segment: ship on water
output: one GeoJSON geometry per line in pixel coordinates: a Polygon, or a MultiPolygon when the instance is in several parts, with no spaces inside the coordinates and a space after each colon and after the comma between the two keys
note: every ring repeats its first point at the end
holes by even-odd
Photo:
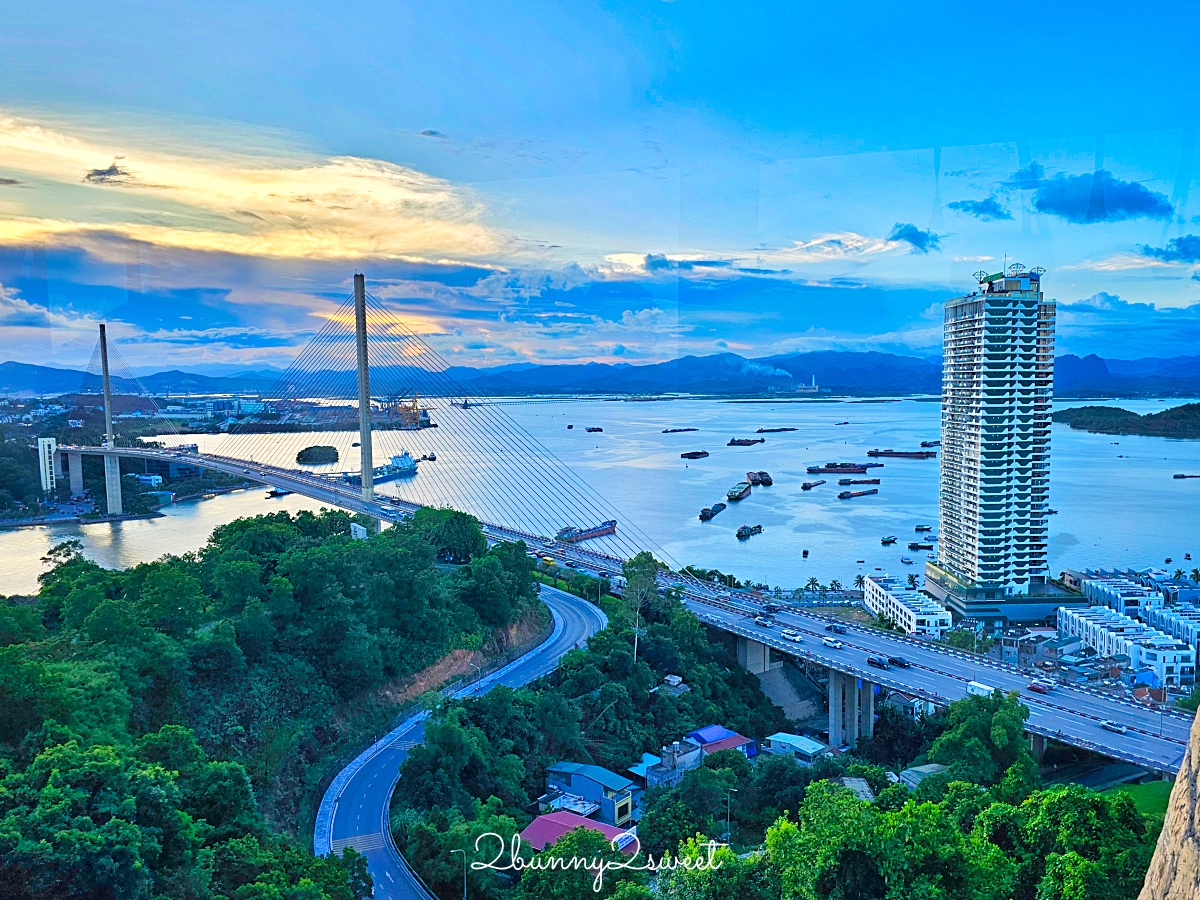
{"type": "Polygon", "coordinates": [[[294,493],[293,491],[285,488],[277,487],[273,487],[265,493],[268,498],[279,498],[288,496],[294,493]]]}
{"type": "Polygon", "coordinates": [[[727,508],[725,503],[719,502],[710,507],[704,507],[699,514],[700,521],[709,521],[719,513],[727,508]]]}
{"type": "Polygon", "coordinates": [[[663,429],[661,433],[665,434],[675,433],[694,432],[700,430],[695,427],[678,427],[676,428],[671,428],[663,429]]]}
{"type": "Polygon", "coordinates": [[[757,474],[763,486],[773,486],[773,479],[769,472],[764,471],[760,471],[755,474],[757,474]]]}
{"type": "Polygon", "coordinates": [[[816,465],[807,467],[807,474],[865,474],[868,468],[867,464],[848,462],[832,462],[822,465],[816,465]]]}
{"type": "Polygon", "coordinates": [[[740,482],[728,490],[726,496],[729,501],[738,501],[751,494],[751,484],[748,482],[740,482]]]}
{"type": "Polygon", "coordinates": [[[868,484],[872,484],[877,485],[881,483],[881,479],[877,478],[864,478],[858,479],[844,478],[838,480],[838,484],[842,486],[868,484]]]}
{"type": "Polygon", "coordinates": [[[567,543],[574,543],[607,535],[615,534],[617,526],[616,520],[609,520],[590,528],[581,528],[574,526],[565,527],[559,530],[556,535],[556,540],[567,543]]]}
{"type": "Polygon", "coordinates": [[[927,448],[940,447],[942,441],[938,440],[930,440],[926,441],[921,441],[919,445],[923,448],[927,448]]]}
{"type": "MultiPolygon", "coordinates": [[[[418,463],[407,451],[403,451],[399,454],[392,456],[387,464],[373,468],[373,480],[375,484],[416,476],[418,468],[418,463]]],[[[354,486],[361,486],[362,482],[360,473],[343,472],[339,477],[344,483],[354,486]]]]}
{"type": "Polygon", "coordinates": [[[756,433],[761,434],[790,432],[800,430],[796,427],[780,427],[762,428],[756,429],[756,433]]]}
{"type": "Polygon", "coordinates": [[[762,482],[759,473],[755,471],[746,472],[746,480],[753,486],[761,485],[762,482]]]}
{"type": "Polygon", "coordinates": [[[702,451],[693,451],[685,452],[680,454],[681,458],[691,460],[703,459],[709,456],[709,452],[701,450],[702,451]]]}
{"type": "Polygon", "coordinates": [[[891,458],[918,459],[927,459],[936,458],[938,452],[934,450],[906,451],[899,451],[888,449],[873,449],[867,452],[868,457],[876,458],[880,457],[891,458]]]}
{"type": "Polygon", "coordinates": [[[736,534],[737,539],[742,541],[747,540],[750,536],[762,533],[763,529],[762,524],[752,526],[744,525],[738,528],[736,534]]]}
{"type": "Polygon", "coordinates": [[[816,487],[828,483],[824,480],[817,480],[819,481],[807,482],[802,483],[801,488],[806,491],[810,490],[816,487]]]}
{"type": "Polygon", "coordinates": [[[843,491],[838,494],[838,499],[849,499],[876,494],[879,492],[877,488],[858,491],[843,491]]]}
{"type": "Polygon", "coordinates": [[[752,446],[756,444],[765,442],[765,438],[758,438],[754,439],[748,438],[733,438],[728,442],[727,446],[752,446]]]}
{"type": "Polygon", "coordinates": [[[881,537],[881,544],[886,546],[887,545],[895,544],[897,541],[897,536],[893,535],[881,537]]]}

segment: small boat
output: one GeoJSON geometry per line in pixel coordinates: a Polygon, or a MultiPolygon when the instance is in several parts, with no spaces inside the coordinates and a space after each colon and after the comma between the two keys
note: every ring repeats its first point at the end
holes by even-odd
{"type": "Polygon", "coordinates": [[[931,440],[927,441],[921,441],[919,445],[923,448],[928,448],[939,447],[941,444],[941,440],[931,440]]]}
{"type": "Polygon", "coordinates": [[[269,498],[278,498],[288,496],[294,493],[292,490],[277,487],[273,487],[265,494],[269,498]]]}
{"type": "Polygon", "coordinates": [[[702,459],[708,457],[709,453],[706,451],[700,450],[702,451],[693,451],[685,452],[680,454],[681,458],[691,460],[702,459]]]}
{"type": "Polygon", "coordinates": [[[802,557],[806,560],[809,556],[809,550],[805,549],[802,552],[802,557]]]}
{"type": "Polygon", "coordinates": [[[773,478],[767,471],[759,471],[757,474],[763,486],[769,486],[773,485],[773,478]]]}
{"type": "Polygon", "coordinates": [[[1059,511],[1056,509],[1048,509],[1047,512],[1048,515],[1054,515],[1058,514],[1059,511]]]}
{"type": "Polygon", "coordinates": [[[897,537],[893,535],[891,536],[886,536],[881,538],[881,544],[886,546],[887,545],[895,544],[897,541],[897,537]]]}
{"type": "Polygon", "coordinates": [[[1184,557],[1185,561],[1189,561],[1193,558],[1192,557],[1190,553],[1185,553],[1184,557]]]}
{"type": "Polygon", "coordinates": [[[595,426],[593,427],[586,427],[586,433],[599,433],[605,430],[601,427],[595,426]]]}
{"type": "Polygon", "coordinates": [[[912,551],[927,550],[933,550],[933,544],[914,541],[908,543],[908,549],[912,551]]]}
{"type": "Polygon", "coordinates": [[[757,472],[746,472],[746,480],[753,486],[761,485],[761,478],[757,472]]]}
{"type": "Polygon", "coordinates": [[[848,425],[851,424],[847,421],[842,421],[840,422],[834,424],[838,426],[844,425],[848,425]]]}
{"type": "Polygon", "coordinates": [[[751,536],[762,533],[763,529],[762,525],[756,525],[752,526],[746,525],[739,527],[736,533],[737,540],[746,540],[751,536]]]}
{"type": "Polygon", "coordinates": [[[927,553],[926,558],[931,561],[935,561],[936,563],[937,558],[937,554],[933,553],[927,553]]]}
{"type": "Polygon", "coordinates": [[[428,455],[427,457],[429,461],[436,461],[437,457],[435,452],[431,451],[428,455]]]}
{"type": "Polygon", "coordinates": [[[914,564],[914,560],[908,557],[901,557],[901,563],[906,565],[910,565],[914,564]]]}
{"type": "Polygon", "coordinates": [[[1167,557],[1164,561],[1165,564],[1169,564],[1173,562],[1171,557],[1167,557]]]}
{"type": "Polygon", "coordinates": [[[933,526],[929,525],[917,525],[914,530],[917,532],[928,532],[932,531],[933,526]]]}
{"type": "Polygon", "coordinates": [[[573,430],[574,427],[573,424],[569,424],[566,426],[567,430],[573,430]]]}
{"type": "Polygon", "coordinates": [[[1200,478],[1200,474],[1194,474],[1178,473],[1173,475],[1173,478],[1181,480],[1184,479],[1191,479],[1200,478]]]}
{"type": "Polygon", "coordinates": [[[360,442],[354,441],[351,446],[354,447],[361,447],[360,442]]]}
{"type": "Polygon", "coordinates": [[[819,481],[807,482],[802,483],[801,488],[806,491],[810,490],[816,487],[828,483],[824,480],[817,480],[819,481]]]}
{"type": "Polygon", "coordinates": [[[699,518],[703,521],[708,521],[727,508],[725,503],[718,502],[711,507],[706,507],[700,511],[699,518]]]}
{"type": "Polygon", "coordinates": [[[733,438],[728,442],[727,446],[753,446],[753,445],[765,442],[765,438],[749,439],[751,438],[733,438]]]}

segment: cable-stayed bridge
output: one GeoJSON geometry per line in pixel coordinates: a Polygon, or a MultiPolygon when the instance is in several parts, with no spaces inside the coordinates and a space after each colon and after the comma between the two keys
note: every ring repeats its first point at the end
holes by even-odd
{"type": "MultiPolygon", "coordinates": [[[[677,570],[678,566],[604,498],[495,404],[472,394],[448,375],[446,360],[366,289],[361,275],[355,275],[355,291],[325,322],[271,391],[256,400],[236,400],[241,414],[226,434],[179,435],[166,423],[154,446],[117,447],[113,427],[111,349],[103,330],[97,352],[104,400],[106,439],[104,446],[59,447],[55,465],[70,476],[73,493],[83,493],[82,456],[103,456],[109,513],[121,513],[119,456],[195,465],[251,479],[385,522],[401,522],[422,506],[451,507],[476,515],[490,541],[524,540],[535,554],[599,574],[617,574],[623,562],[645,548],[677,570]],[[316,446],[335,450],[337,462],[300,463],[301,453],[316,446]],[[583,539],[571,527],[599,532],[583,539]]],[[[872,733],[874,706],[879,689],[898,690],[944,705],[965,695],[970,680],[1019,693],[1033,712],[1027,727],[1036,740],[1051,738],[1171,774],[1177,770],[1187,743],[1190,717],[1112,698],[1086,689],[1061,686],[1049,698],[1028,692],[1028,674],[926,643],[853,627],[839,649],[824,645],[826,619],[796,607],[778,614],[779,621],[801,637],[788,639],[754,621],[760,610],[706,582],[663,571],[659,587],[677,587],[707,625],[736,636],[740,663],[752,672],[765,672],[787,655],[830,669],[830,741],[840,747],[872,733]],[[868,668],[867,656],[901,656],[911,661],[908,667],[868,668]]]]}

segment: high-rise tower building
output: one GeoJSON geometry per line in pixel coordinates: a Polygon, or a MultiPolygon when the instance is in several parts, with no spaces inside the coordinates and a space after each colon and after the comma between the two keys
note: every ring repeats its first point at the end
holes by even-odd
{"type": "Polygon", "coordinates": [[[945,302],[943,368],[939,551],[937,562],[927,564],[926,588],[959,615],[991,620],[1037,619],[1054,612],[1044,605],[1056,591],[1047,587],[1047,545],[1055,303],[1042,297],[1040,268],[1027,271],[1016,263],[1006,272],[979,276],[980,291],[945,302]]]}

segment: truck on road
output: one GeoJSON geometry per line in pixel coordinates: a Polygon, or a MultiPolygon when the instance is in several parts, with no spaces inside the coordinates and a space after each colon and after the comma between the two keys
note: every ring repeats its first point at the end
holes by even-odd
{"type": "Polygon", "coordinates": [[[967,695],[986,696],[990,696],[996,689],[988,685],[975,681],[968,681],[966,688],[967,695]]]}

